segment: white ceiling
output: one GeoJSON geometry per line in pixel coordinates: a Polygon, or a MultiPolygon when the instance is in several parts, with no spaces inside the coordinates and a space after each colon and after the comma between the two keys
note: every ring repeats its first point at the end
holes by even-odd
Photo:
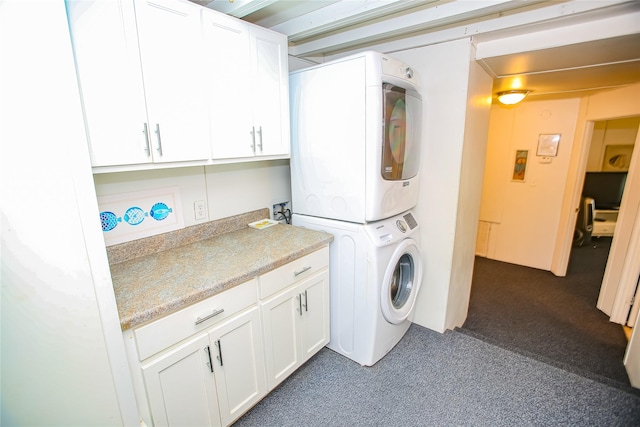
{"type": "Polygon", "coordinates": [[[386,53],[409,48],[444,42],[465,37],[473,37],[477,47],[477,60],[494,79],[494,92],[511,89],[518,85],[532,91],[530,96],[551,97],[563,94],[606,89],[640,82],[640,0],[568,0],[562,1],[474,0],[313,0],[309,1],[277,0],[191,0],[197,3],[287,35],[290,56],[318,62],[345,52],[372,48],[386,53]]]}

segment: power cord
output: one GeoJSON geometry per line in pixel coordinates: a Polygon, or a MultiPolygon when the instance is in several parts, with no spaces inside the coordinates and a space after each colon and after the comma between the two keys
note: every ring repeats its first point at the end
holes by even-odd
{"type": "Polygon", "coordinates": [[[278,221],[284,219],[286,223],[287,224],[291,224],[291,210],[289,209],[285,209],[286,203],[280,203],[280,211],[274,213],[274,219],[278,221]]]}

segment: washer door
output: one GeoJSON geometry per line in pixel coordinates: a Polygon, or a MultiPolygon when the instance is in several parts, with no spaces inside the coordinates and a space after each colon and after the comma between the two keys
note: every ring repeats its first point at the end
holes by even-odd
{"type": "Polygon", "coordinates": [[[381,289],[381,308],[384,318],[389,322],[393,324],[400,324],[408,318],[413,309],[422,278],[422,263],[419,250],[416,242],[412,239],[404,239],[398,246],[393,253],[385,272],[381,289]]]}

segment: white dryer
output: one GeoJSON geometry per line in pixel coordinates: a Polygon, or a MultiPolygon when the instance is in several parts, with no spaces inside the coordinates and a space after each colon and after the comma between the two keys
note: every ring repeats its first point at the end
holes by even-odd
{"type": "Polygon", "coordinates": [[[419,90],[417,73],[404,63],[377,52],[367,51],[309,68],[290,73],[291,137],[291,178],[293,211],[300,214],[360,223],[376,221],[404,212],[416,206],[418,198],[418,192],[422,120],[422,100],[419,90]]]}
{"type": "Polygon", "coordinates": [[[329,348],[365,366],[370,366],[376,363],[397,344],[407,331],[413,318],[415,301],[421,284],[423,267],[418,242],[418,225],[411,210],[387,219],[367,224],[359,224],[294,214],[293,224],[311,229],[322,230],[334,235],[334,240],[330,245],[330,308],[331,334],[329,348]]]}

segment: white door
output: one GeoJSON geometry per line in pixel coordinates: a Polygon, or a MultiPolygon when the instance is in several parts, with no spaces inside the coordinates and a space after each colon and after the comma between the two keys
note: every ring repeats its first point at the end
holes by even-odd
{"type": "Polygon", "coordinates": [[[141,367],[146,387],[150,409],[155,426],[220,426],[220,421],[214,376],[209,363],[209,340],[207,335],[203,334],[185,343],[177,348],[162,354],[141,367]]]}
{"type": "MultiPolygon", "coordinates": [[[[617,218],[614,235],[605,271],[597,305],[599,309],[609,315],[612,322],[624,324],[628,317],[631,306],[631,301],[636,288],[638,273],[638,257],[637,240],[640,235],[640,149],[634,149],[631,160],[620,210],[617,218]]],[[[635,142],[636,147],[640,147],[640,132],[638,132],[635,142]]]]}
{"type": "Polygon", "coordinates": [[[388,322],[395,324],[399,324],[405,321],[411,313],[416,300],[417,295],[422,278],[422,263],[419,249],[416,242],[412,239],[405,239],[400,242],[394,251],[390,259],[385,272],[381,289],[380,304],[383,315],[388,322]]]}
{"type": "Polygon", "coordinates": [[[299,285],[300,298],[302,299],[302,316],[300,316],[301,326],[301,334],[300,338],[301,344],[302,362],[306,361],[328,343],[330,338],[329,303],[329,272],[326,270],[320,274],[312,277],[306,280],[299,285]]]}
{"type": "Polygon", "coordinates": [[[203,10],[203,31],[204,29],[206,72],[201,76],[203,82],[208,85],[209,97],[211,135],[212,141],[212,157],[216,159],[254,157],[253,122],[253,99],[249,25],[244,22],[213,11],[203,10]]]}
{"type": "Polygon", "coordinates": [[[302,304],[301,295],[296,285],[262,303],[263,326],[265,333],[265,348],[267,379],[269,390],[271,390],[294,371],[300,365],[302,360],[299,348],[299,318],[301,314],[302,304]]]}
{"type": "Polygon", "coordinates": [[[92,163],[93,166],[105,166],[150,163],[152,159],[144,132],[147,119],[138,45],[138,40],[133,3],[129,1],[101,1],[73,0],[67,2],[69,24],[73,42],[74,52],[92,163]]]}
{"type": "Polygon", "coordinates": [[[220,413],[223,425],[228,425],[261,399],[267,392],[263,350],[261,325],[258,307],[254,307],[243,313],[233,317],[209,331],[220,413]]]}
{"type": "Polygon", "coordinates": [[[254,97],[254,120],[256,147],[256,155],[281,155],[289,153],[289,109],[288,88],[287,41],[286,36],[270,31],[251,27],[252,57],[254,76],[253,85],[254,97]]]}
{"type": "Polygon", "coordinates": [[[140,0],[135,2],[142,71],[147,102],[149,134],[154,162],[168,162],[198,160],[210,159],[210,143],[208,103],[207,94],[203,84],[203,38],[199,6],[193,3],[168,0],[140,0]]]}

